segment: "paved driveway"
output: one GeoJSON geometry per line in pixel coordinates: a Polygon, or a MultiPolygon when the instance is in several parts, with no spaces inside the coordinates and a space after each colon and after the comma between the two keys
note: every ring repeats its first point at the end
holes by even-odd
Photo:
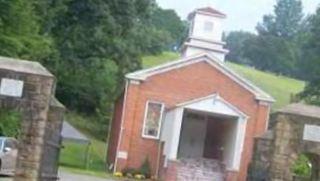
{"type": "MultiPolygon", "coordinates": [[[[84,175],[80,174],[77,174],[64,171],[60,171],[59,173],[60,181],[115,181],[111,179],[97,177],[84,175]]],[[[7,177],[0,177],[0,181],[12,181],[12,179],[7,177]]]]}

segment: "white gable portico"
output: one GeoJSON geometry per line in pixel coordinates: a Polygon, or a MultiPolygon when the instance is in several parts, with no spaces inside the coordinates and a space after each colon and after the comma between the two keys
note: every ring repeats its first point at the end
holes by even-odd
{"type": "MultiPolygon", "coordinates": [[[[219,120],[228,121],[231,126],[229,131],[224,137],[225,142],[223,144],[223,155],[220,160],[225,164],[228,170],[236,171],[239,170],[244,141],[247,122],[248,117],[238,109],[226,101],[217,94],[209,96],[183,103],[178,105],[173,109],[167,112],[165,119],[163,123],[161,140],[164,141],[164,154],[166,158],[165,163],[169,160],[176,160],[180,158],[179,153],[183,153],[181,156],[188,155],[189,157],[203,155],[204,151],[204,138],[206,135],[208,122],[210,122],[209,116],[219,117],[219,120]],[[186,113],[193,113],[200,115],[199,126],[194,125],[193,132],[197,132],[197,127],[207,128],[199,131],[193,139],[193,142],[197,139],[197,143],[193,143],[192,145],[188,145],[188,139],[182,139],[183,135],[192,135],[192,133],[183,134],[183,122],[187,123],[189,118],[186,115],[186,113]],[[189,151],[193,151],[193,153],[185,153],[189,151]],[[179,152],[179,145],[181,150],[179,152]],[[195,147],[202,147],[200,148],[193,148],[195,147]]],[[[205,139],[211,139],[209,137],[205,139]]]]}

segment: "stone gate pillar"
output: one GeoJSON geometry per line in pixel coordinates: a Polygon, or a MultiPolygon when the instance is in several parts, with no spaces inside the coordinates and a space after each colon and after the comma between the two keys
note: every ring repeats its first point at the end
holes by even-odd
{"type": "Polygon", "coordinates": [[[54,91],[55,83],[55,77],[37,62],[19,61],[12,59],[0,57],[0,108],[13,109],[22,112],[21,135],[19,142],[19,146],[15,177],[14,178],[15,181],[35,181],[39,180],[39,173],[43,147],[44,143],[44,135],[48,114],[50,97],[51,98],[54,91]]]}
{"type": "Polygon", "coordinates": [[[250,174],[252,177],[251,181],[289,181],[302,180],[319,181],[320,177],[320,173],[319,169],[320,163],[320,107],[301,104],[297,103],[298,104],[292,104],[280,110],[272,115],[270,120],[271,126],[267,136],[257,138],[254,153],[255,153],[251,163],[250,174]],[[312,174],[310,178],[306,178],[295,175],[292,171],[292,167],[301,153],[308,156],[312,163],[312,174]]]}

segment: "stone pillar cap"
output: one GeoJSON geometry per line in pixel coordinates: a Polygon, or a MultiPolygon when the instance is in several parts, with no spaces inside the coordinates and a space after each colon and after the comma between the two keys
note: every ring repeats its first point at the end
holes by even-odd
{"type": "Polygon", "coordinates": [[[0,55],[0,69],[3,69],[16,72],[32,74],[39,75],[43,76],[54,77],[47,69],[40,64],[41,63],[31,61],[15,59],[14,58],[2,57],[0,55]]]}

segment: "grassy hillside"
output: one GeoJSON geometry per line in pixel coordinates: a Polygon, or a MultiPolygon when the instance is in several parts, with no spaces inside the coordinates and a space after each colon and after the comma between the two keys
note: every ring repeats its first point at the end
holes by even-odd
{"type": "MultiPolygon", "coordinates": [[[[243,75],[243,76],[262,89],[271,95],[275,98],[277,102],[273,106],[273,110],[278,109],[290,103],[290,96],[298,93],[302,91],[305,85],[305,82],[283,76],[279,76],[271,73],[264,72],[248,67],[228,62],[227,65],[239,74],[243,75]]],[[[143,58],[143,64],[145,68],[151,67],[160,64],[180,58],[178,54],[170,52],[164,52],[163,54],[156,56],[147,56],[143,58]]]]}
{"type": "Polygon", "coordinates": [[[171,52],[165,52],[161,54],[156,56],[147,56],[143,57],[143,67],[146,68],[152,67],[163,63],[169,62],[175,60],[179,58],[179,55],[177,53],[171,52]]]}

